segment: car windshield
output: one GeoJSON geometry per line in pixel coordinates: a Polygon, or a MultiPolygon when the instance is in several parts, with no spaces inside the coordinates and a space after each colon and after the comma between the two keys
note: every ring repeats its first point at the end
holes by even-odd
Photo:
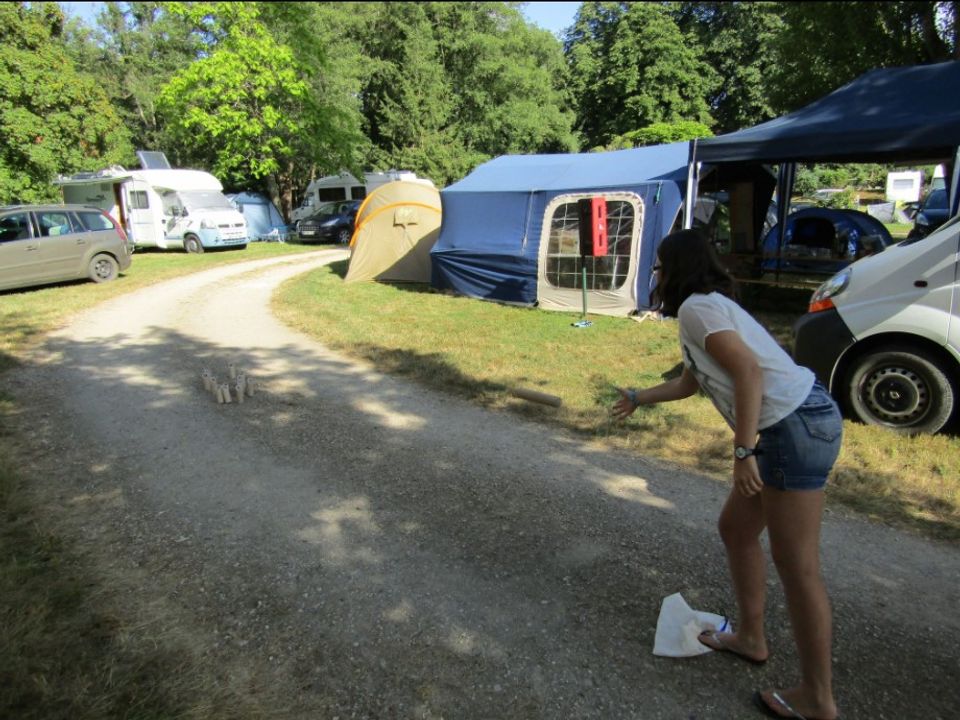
{"type": "Polygon", "coordinates": [[[318,206],[314,215],[320,216],[329,215],[334,215],[339,213],[339,208],[343,205],[343,201],[335,201],[324,203],[318,206]]]}
{"type": "Polygon", "coordinates": [[[181,201],[186,208],[190,210],[209,209],[236,209],[220,191],[182,191],[178,193],[181,201]]]}

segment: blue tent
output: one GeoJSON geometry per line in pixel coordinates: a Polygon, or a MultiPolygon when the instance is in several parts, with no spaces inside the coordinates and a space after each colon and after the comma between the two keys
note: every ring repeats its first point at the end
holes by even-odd
{"type": "Polygon", "coordinates": [[[271,200],[261,193],[249,192],[240,192],[226,196],[244,216],[248,226],[250,240],[268,240],[284,241],[288,240],[289,230],[279,211],[271,200]]]}
{"type": "Polygon", "coordinates": [[[649,281],[658,241],[674,227],[685,191],[689,153],[688,143],[674,144],[602,153],[517,156],[503,156],[479,166],[474,172],[441,192],[442,222],[439,238],[431,252],[433,287],[469,296],[503,302],[565,310],[582,310],[582,262],[587,266],[588,311],[622,316],[649,306],[649,281]],[[577,199],[598,196],[606,198],[610,255],[604,258],[581,258],[579,253],[577,199]]]}
{"type": "Polygon", "coordinates": [[[788,215],[784,242],[780,251],[780,229],[778,225],[773,226],[762,242],[763,254],[762,269],[768,272],[776,271],[809,275],[832,275],[860,257],[880,251],[893,243],[890,233],[880,221],[865,213],[852,210],[824,208],[807,208],[788,215]]]}

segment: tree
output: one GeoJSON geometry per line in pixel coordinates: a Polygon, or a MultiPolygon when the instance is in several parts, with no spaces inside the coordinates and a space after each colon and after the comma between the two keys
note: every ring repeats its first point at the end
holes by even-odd
{"type": "Polygon", "coordinates": [[[255,3],[167,3],[169,11],[187,18],[205,45],[204,55],[173,76],[161,90],[157,103],[171,137],[226,184],[238,188],[269,178],[277,186],[283,212],[289,213],[302,168],[337,158],[336,167],[350,164],[352,144],[362,142],[358,129],[350,126],[341,111],[314,94],[306,78],[309,68],[299,63],[290,47],[277,41],[260,20],[260,7],[255,3]]]}
{"type": "Polygon", "coordinates": [[[688,42],[702,48],[703,58],[722,79],[706,97],[711,113],[716,122],[715,132],[724,133],[752,126],[776,116],[769,99],[769,79],[773,76],[777,60],[771,46],[783,28],[783,22],[778,12],[779,4],[772,2],[682,2],[674,5],[673,16],[688,42]]]}
{"type": "Polygon", "coordinates": [[[101,78],[101,82],[134,138],[139,149],[164,151],[175,163],[186,158],[179,158],[179,147],[165,134],[162,119],[157,112],[156,99],[162,86],[178,71],[189,65],[201,52],[202,44],[183,16],[165,11],[166,2],[106,2],[98,17],[98,29],[91,31],[83,27],[73,30],[68,47],[78,64],[101,78]]]}
{"type": "Polygon", "coordinates": [[[706,99],[720,81],[717,75],[702,59],[699,48],[686,42],[666,5],[658,3],[586,2],[579,9],[574,26],[566,37],[565,50],[572,73],[572,88],[579,107],[578,125],[588,145],[605,145],[614,137],[659,122],[696,121],[712,127],[714,123],[706,99]]]}
{"type": "Polygon", "coordinates": [[[799,108],[829,93],[871,69],[920,64],[960,59],[960,33],[957,2],[861,2],[779,3],[778,12],[785,23],[772,44],[774,62],[770,79],[770,96],[772,104],[778,114],[799,108]]]}
{"type": "Polygon", "coordinates": [[[79,71],[66,52],[63,39],[64,17],[56,3],[0,3],[0,203],[22,202],[29,203],[54,199],[58,194],[53,182],[58,174],[68,174],[82,170],[97,170],[109,165],[129,160],[133,155],[128,132],[95,78],[79,71]]]}
{"type": "Polygon", "coordinates": [[[371,64],[362,92],[365,126],[372,143],[371,162],[413,169],[441,185],[460,178],[485,159],[505,153],[575,151],[578,142],[572,131],[574,116],[566,87],[567,73],[559,43],[549,33],[528,26],[514,6],[493,2],[456,2],[448,3],[366,3],[368,24],[357,29],[357,38],[371,64]]]}

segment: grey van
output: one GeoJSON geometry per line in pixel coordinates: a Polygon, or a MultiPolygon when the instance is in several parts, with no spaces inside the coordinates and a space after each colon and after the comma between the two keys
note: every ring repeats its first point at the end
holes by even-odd
{"type": "Polygon", "coordinates": [[[123,230],[116,221],[101,209],[79,205],[19,205],[0,207],[0,290],[87,278],[99,283],[112,280],[131,265],[132,249],[123,230]]]}

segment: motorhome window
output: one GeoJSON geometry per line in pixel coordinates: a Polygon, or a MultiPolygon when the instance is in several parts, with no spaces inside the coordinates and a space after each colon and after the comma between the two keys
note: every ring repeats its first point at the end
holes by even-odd
{"type": "Polygon", "coordinates": [[[115,227],[109,218],[102,213],[90,211],[78,211],[77,215],[81,224],[85,230],[93,232],[93,231],[108,230],[115,227]]]}
{"type": "Polygon", "coordinates": [[[25,239],[29,239],[31,236],[29,219],[27,213],[15,213],[1,216],[0,217],[0,242],[4,242],[25,239]]]}
{"type": "Polygon", "coordinates": [[[321,202],[341,201],[347,199],[346,189],[341,187],[335,188],[321,188],[317,190],[317,199],[321,202]]]}
{"type": "Polygon", "coordinates": [[[130,191],[129,195],[130,207],[132,209],[145,209],[149,208],[149,202],[148,193],[145,191],[130,191]]]}
{"type": "Polygon", "coordinates": [[[235,208],[225,196],[220,191],[181,191],[178,194],[183,204],[188,210],[211,209],[228,209],[235,210],[235,208]]]}
{"type": "Polygon", "coordinates": [[[560,204],[556,207],[550,220],[549,242],[546,260],[546,279],[552,285],[560,288],[581,289],[583,262],[587,271],[587,288],[593,290],[617,290],[624,284],[629,272],[636,213],[633,202],[607,199],[608,256],[602,257],[581,257],[579,245],[579,215],[577,202],[560,204]]]}
{"type": "Polygon", "coordinates": [[[351,199],[362,199],[366,197],[366,190],[365,186],[351,186],[351,199]]]}

